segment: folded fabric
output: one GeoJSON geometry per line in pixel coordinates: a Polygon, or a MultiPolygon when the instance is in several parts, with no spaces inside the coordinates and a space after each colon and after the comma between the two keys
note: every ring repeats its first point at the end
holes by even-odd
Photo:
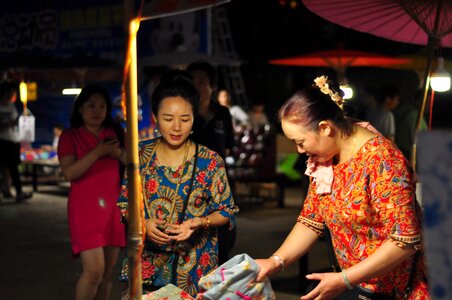
{"type": "MultiPolygon", "coordinates": [[[[155,291],[142,296],[141,300],[188,300],[195,300],[194,298],[189,295],[191,294],[189,294],[178,287],[172,284],[169,284],[155,291]]],[[[129,296],[127,292],[123,295],[121,300],[129,300],[129,296]]]]}
{"type": "Polygon", "coordinates": [[[218,299],[231,300],[274,300],[275,296],[268,278],[264,281],[259,283],[255,282],[259,270],[259,266],[251,257],[246,254],[238,254],[207,275],[203,276],[199,281],[199,287],[202,292],[198,295],[197,299],[220,300],[218,299]]]}
{"type": "Polygon", "coordinates": [[[173,285],[174,284],[169,284],[145,296],[143,296],[143,300],[157,300],[161,299],[170,300],[195,299],[189,295],[191,294],[189,294],[178,287],[173,285]]]}

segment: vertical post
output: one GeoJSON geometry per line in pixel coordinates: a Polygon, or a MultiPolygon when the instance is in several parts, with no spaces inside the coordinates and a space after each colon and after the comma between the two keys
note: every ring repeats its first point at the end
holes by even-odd
{"type": "Polygon", "coordinates": [[[416,135],[419,129],[422,122],[425,107],[427,100],[431,77],[432,63],[434,56],[435,51],[440,44],[441,40],[439,33],[440,24],[443,0],[437,0],[436,3],[436,12],[434,18],[435,22],[433,28],[431,32],[426,32],[428,35],[428,42],[427,46],[428,52],[428,59],[426,68],[425,73],[423,87],[424,92],[422,101],[421,106],[418,113],[414,135],[414,141],[412,146],[411,161],[412,166],[413,170],[416,170],[416,135]]]}
{"type": "Polygon", "coordinates": [[[141,300],[142,292],[141,265],[141,250],[143,245],[142,236],[142,218],[141,201],[142,197],[141,182],[139,171],[138,144],[138,124],[137,75],[137,46],[136,39],[139,26],[139,19],[132,19],[129,24],[129,30],[130,42],[129,46],[130,56],[130,63],[128,80],[129,84],[127,107],[127,162],[129,213],[128,243],[127,254],[129,261],[129,295],[131,300],[141,300]]]}
{"type": "Polygon", "coordinates": [[[413,170],[416,170],[416,134],[420,128],[422,121],[423,117],[428,96],[428,91],[429,91],[431,75],[432,67],[432,63],[434,56],[435,51],[439,45],[440,39],[433,37],[429,37],[428,45],[427,47],[428,53],[427,64],[424,77],[423,86],[423,96],[421,104],[418,113],[414,134],[414,141],[412,147],[411,159],[411,163],[413,170]]]}

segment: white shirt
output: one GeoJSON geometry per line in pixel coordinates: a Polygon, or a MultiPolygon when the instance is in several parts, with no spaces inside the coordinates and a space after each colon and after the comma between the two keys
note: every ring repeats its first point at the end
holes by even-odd
{"type": "Polygon", "coordinates": [[[249,118],[248,114],[239,106],[237,105],[235,105],[231,107],[230,106],[229,110],[232,117],[235,120],[239,123],[244,124],[248,122],[249,118]]]}
{"type": "MultiPolygon", "coordinates": [[[[18,119],[18,113],[14,103],[10,102],[5,106],[0,104],[0,123],[2,124],[14,121],[18,119]]],[[[18,126],[10,126],[0,125],[0,139],[9,141],[18,142],[19,140],[19,135],[18,126]]]]}
{"type": "Polygon", "coordinates": [[[384,136],[387,137],[394,137],[395,135],[395,122],[393,113],[390,111],[386,111],[381,108],[378,108],[373,112],[369,118],[369,122],[384,136]]]}

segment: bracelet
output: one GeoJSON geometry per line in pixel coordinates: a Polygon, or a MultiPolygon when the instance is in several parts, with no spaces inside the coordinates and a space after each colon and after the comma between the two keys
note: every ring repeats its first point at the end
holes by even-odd
{"type": "Polygon", "coordinates": [[[274,253],[271,257],[270,255],[270,258],[273,258],[279,262],[280,266],[280,271],[283,271],[285,266],[284,260],[279,256],[275,254],[274,253]]]}
{"type": "Polygon", "coordinates": [[[350,282],[348,278],[345,270],[342,270],[341,273],[345,284],[348,289],[351,290],[353,289],[353,287],[350,282]]]}
{"type": "Polygon", "coordinates": [[[203,218],[206,220],[206,224],[204,226],[205,228],[209,228],[210,226],[211,221],[210,220],[208,217],[203,218]]]}

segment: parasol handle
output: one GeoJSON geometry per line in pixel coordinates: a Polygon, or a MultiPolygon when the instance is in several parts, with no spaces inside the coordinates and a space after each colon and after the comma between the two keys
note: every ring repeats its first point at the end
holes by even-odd
{"type": "MultiPolygon", "coordinates": [[[[416,134],[419,130],[423,117],[428,96],[428,91],[429,91],[433,59],[435,51],[438,47],[440,43],[440,38],[436,37],[430,36],[428,42],[427,49],[428,47],[428,57],[427,64],[424,76],[423,85],[423,96],[419,111],[418,112],[414,134],[416,134]]],[[[414,141],[412,146],[411,163],[413,170],[417,169],[416,168],[416,141],[414,136],[414,141]]]]}

